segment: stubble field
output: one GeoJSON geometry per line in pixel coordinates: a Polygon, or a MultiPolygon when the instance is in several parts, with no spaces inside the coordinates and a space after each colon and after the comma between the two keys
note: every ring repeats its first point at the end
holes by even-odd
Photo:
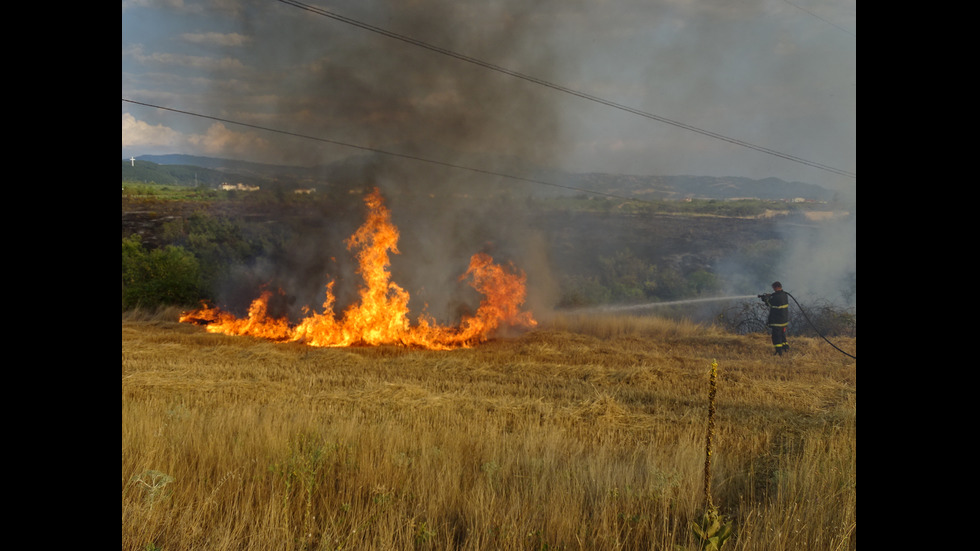
{"type": "MultiPolygon", "coordinates": [[[[428,351],[395,347],[319,348],[207,333],[202,327],[177,323],[176,311],[147,315],[129,312],[122,317],[122,548],[127,550],[462,549],[698,549],[698,540],[691,528],[705,510],[704,474],[711,363],[717,361],[717,388],[712,439],[710,499],[733,528],[724,550],[856,550],[856,362],[819,339],[792,338],[790,357],[774,358],[766,334],[731,335],[713,327],[646,317],[564,315],[545,320],[534,330],[458,351],[428,351]]],[[[834,343],[855,354],[856,339],[842,337],[834,343]]]]}

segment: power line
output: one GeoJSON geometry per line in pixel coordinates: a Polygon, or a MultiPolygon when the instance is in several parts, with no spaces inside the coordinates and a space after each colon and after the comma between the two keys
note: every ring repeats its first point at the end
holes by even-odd
{"type": "Polygon", "coordinates": [[[293,0],[276,0],[282,3],[351,25],[457,59],[575,96],[647,118],[761,152],[847,177],[856,178],[856,173],[850,172],[830,166],[757,145],[653,114],[541,79],[515,71],[410,37],[389,31],[330,11],[293,0]]]}
{"type": "Polygon", "coordinates": [[[782,0],[786,3],[824,22],[856,38],[856,34],[820,16],[815,13],[804,8],[794,3],[787,0],[782,0]]]}
{"type": "Polygon", "coordinates": [[[648,202],[643,200],[600,191],[558,184],[551,182],[462,165],[401,153],[319,137],[227,119],[199,113],[152,104],[125,98],[121,98],[123,102],[211,120],[294,137],[353,148],[365,151],[416,161],[493,176],[501,177],[531,183],[615,198],[623,200],[639,202],[648,202]]]}

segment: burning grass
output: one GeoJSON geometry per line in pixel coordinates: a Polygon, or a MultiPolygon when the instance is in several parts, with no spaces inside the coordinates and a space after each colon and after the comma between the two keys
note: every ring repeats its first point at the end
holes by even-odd
{"type": "Polygon", "coordinates": [[[122,322],[122,536],[124,549],[665,549],[696,544],[689,525],[700,514],[709,364],[715,358],[719,365],[713,461],[713,500],[735,529],[727,550],[855,549],[856,364],[817,339],[793,339],[793,356],[773,359],[766,335],[731,336],[711,327],[654,320],[555,318],[514,339],[491,339],[470,348],[440,351],[394,346],[323,348],[205,332],[199,326],[177,323],[173,311],[156,316],[129,315],[122,322]]]}
{"type": "Polygon", "coordinates": [[[489,255],[482,253],[473,254],[467,271],[459,278],[468,280],[484,297],[474,315],[464,317],[457,327],[439,325],[424,313],[413,326],[409,320],[409,293],[391,280],[389,254],[397,254],[398,231],[379,191],[375,189],[365,200],[368,207],[368,218],[347,242],[348,250],[356,250],[360,274],[364,281],[358,302],[348,307],[339,319],[334,315],[335,299],[332,281],[328,282],[321,313],[308,310],[308,316],[294,324],[287,319],[270,315],[268,305],[273,291],[264,292],[252,302],[247,317],[241,318],[209,306],[181,315],[181,321],[205,325],[210,332],[258,337],[278,342],[298,342],[317,347],[343,347],[355,345],[397,345],[442,350],[469,346],[487,340],[500,328],[531,328],[537,324],[530,312],[520,310],[526,296],[525,274],[497,265],[489,255]]]}

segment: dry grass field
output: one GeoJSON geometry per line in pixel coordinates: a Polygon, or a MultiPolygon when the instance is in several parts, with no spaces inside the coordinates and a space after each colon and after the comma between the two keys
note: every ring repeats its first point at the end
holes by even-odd
{"type": "MultiPolygon", "coordinates": [[[[723,550],[856,550],[856,362],[819,339],[792,338],[789,357],[773,358],[767,334],[731,335],[713,327],[647,317],[566,315],[543,320],[535,330],[460,350],[432,351],[393,347],[318,348],[209,333],[199,326],[177,323],[178,312],[124,313],[122,319],[122,550],[163,550],[674,550],[700,548],[691,526],[705,510],[704,472],[711,362],[718,361],[711,463],[711,498],[733,530],[723,550]]],[[[834,343],[856,355],[856,339],[840,338],[834,343]]]]}

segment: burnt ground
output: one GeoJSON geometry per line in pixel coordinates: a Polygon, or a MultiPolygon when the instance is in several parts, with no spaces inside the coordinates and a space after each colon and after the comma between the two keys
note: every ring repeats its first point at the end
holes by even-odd
{"type": "MultiPolygon", "coordinates": [[[[328,217],[337,217],[338,212],[325,213],[314,205],[295,205],[283,206],[268,202],[252,204],[241,202],[217,201],[188,201],[136,198],[123,196],[121,210],[123,239],[135,233],[140,235],[144,244],[151,249],[168,244],[162,237],[166,224],[179,219],[186,219],[195,213],[202,212],[215,217],[230,217],[257,222],[279,222],[296,224],[298,220],[328,217]]],[[[348,204],[340,214],[348,217],[352,208],[348,204]]]]}
{"type": "MultiPolygon", "coordinates": [[[[524,230],[514,230],[512,226],[519,226],[540,236],[547,254],[560,272],[590,275],[596,274],[598,258],[626,251],[648,263],[672,267],[684,273],[700,268],[710,268],[721,259],[755,243],[781,239],[776,220],[769,218],[740,218],[698,215],[654,214],[641,215],[604,212],[554,210],[541,212],[526,211],[513,218],[514,222],[502,223],[493,215],[467,222],[472,226],[501,226],[501,233],[511,233],[502,240],[521,240],[524,230]]],[[[364,211],[358,201],[326,208],[323,203],[281,205],[266,203],[251,205],[241,203],[135,199],[124,197],[122,201],[122,236],[139,233],[147,247],[165,246],[161,234],[166,223],[203,211],[213,216],[233,216],[252,221],[284,223],[294,227],[314,227],[334,223],[343,228],[336,233],[343,236],[359,224],[364,211]]],[[[400,228],[415,223],[395,213],[395,222],[400,228]]],[[[415,215],[425,218],[429,213],[421,212],[415,215]]]]}
{"type": "Polygon", "coordinates": [[[552,250],[555,257],[567,259],[571,264],[567,267],[570,272],[586,274],[594,272],[596,258],[624,251],[655,264],[674,267],[685,273],[698,268],[709,268],[721,258],[734,254],[741,248],[760,241],[774,240],[780,237],[772,220],[706,216],[659,214],[645,215],[584,213],[564,214],[555,213],[540,218],[537,223],[545,234],[552,236],[552,250]]]}
{"type": "Polygon", "coordinates": [[[152,248],[164,245],[160,237],[165,223],[188,216],[196,210],[187,208],[185,204],[163,205],[147,205],[129,204],[124,198],[122,212],[122,237],[125,238],[133,234],[139,234],[142,238],[144,244],[152,248]]]}

